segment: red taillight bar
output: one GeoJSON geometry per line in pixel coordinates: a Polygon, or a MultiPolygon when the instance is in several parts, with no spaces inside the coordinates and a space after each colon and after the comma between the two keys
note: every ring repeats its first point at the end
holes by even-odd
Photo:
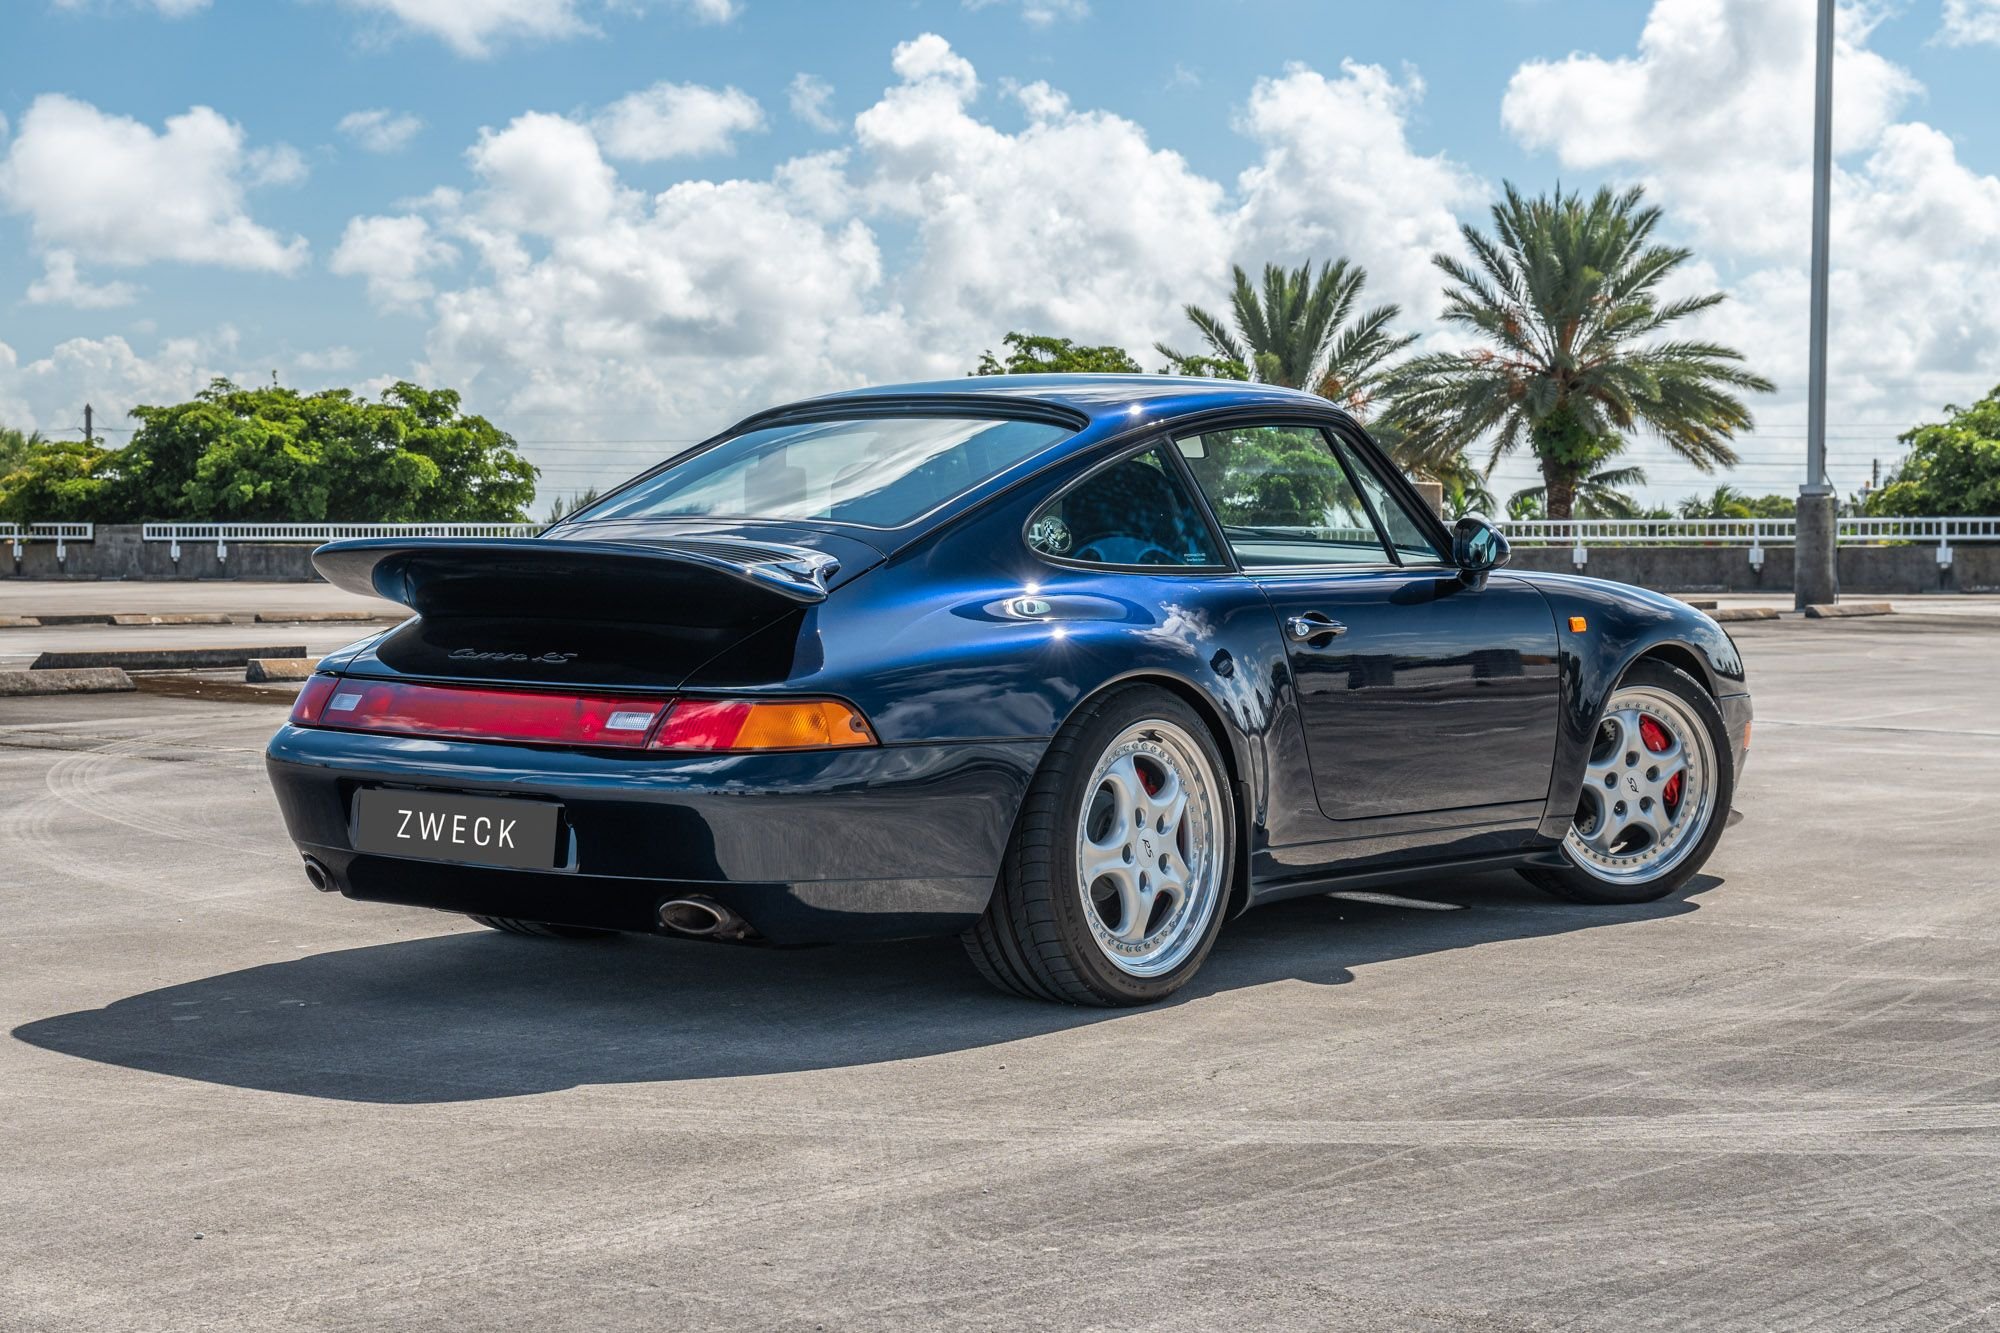
{"type": "Polygon", "coordinates": [[[833,699],[672,700],[621,696],[567,694],[347,678],[318,674],[307,679],[289,719],[296,726],[416,736],[439,736],[539,744],[721,753],[829,749],[878,744],[865,718],[851,706],[833,699]]]}
{"type": "Polygon", "coordinates": [[[418,736],[435,736],[591,747],[644,748],[671,701],[659,698],[565,694],[378,681],[314,675],[302,691],[291,716],[293,725],[418,736]]]}

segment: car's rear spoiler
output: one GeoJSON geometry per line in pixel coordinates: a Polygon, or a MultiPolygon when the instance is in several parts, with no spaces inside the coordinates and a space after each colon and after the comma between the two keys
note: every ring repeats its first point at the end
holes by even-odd
{"type": "Polygon", "coordinates": [[[313,564],[328,581],[348,591],[391,599],[425,615],[458,615],[509,618],[600,620],[638,623],[723,625],[823,601],[840,563],[827,552],[779,543],[692,538],[643,543],[544,539],[380,538],[333,542],[314,551],[313,564]]]}

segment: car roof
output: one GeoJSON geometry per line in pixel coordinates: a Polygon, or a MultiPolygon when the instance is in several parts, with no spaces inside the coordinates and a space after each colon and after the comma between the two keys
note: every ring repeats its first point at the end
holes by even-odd
{"type": "Polygon", "coordinates": [[[813,398],[792,407],[900,402],[931,397],[956,399],[983,398],[1068,409],[1098,424],[1130,416],[1135,408],[1154,421],[1193,412],[1241,406],[1311,407],[1338,415],[1340,408],[1325,398],[1284,387],[1226,379],[1138,374],[1009,374],[866,387],[813,398]]]}

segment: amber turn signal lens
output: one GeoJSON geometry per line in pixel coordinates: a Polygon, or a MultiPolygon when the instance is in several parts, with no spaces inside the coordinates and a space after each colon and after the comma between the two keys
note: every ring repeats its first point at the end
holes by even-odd
{"type": "Polygon", "coordinates": [[[849,705],[835,700],[792,701],[698,700],[676,703],[652,740],[655,749],[691,751],[761,751],[812,750],[872,745],[877,742],[865,719],[849,705]]]}
{"type": "Polygon", "coordinates": [[[1746,722],[1743,729],[1743,749],[1747,752],[1750,747],[1752,730],[1752,723],[1746,722]]]}
{"type": "Polygon", "coordinates": [[[1582,616],[1572,616],[1568,618],[1569,631],[1581,633],[1587,631],[1587,619],[1582,616]]]}

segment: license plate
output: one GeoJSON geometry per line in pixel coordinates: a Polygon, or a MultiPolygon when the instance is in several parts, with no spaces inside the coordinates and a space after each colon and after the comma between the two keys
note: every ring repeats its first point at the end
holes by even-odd
{"type": "Polygon", "coordinates": [[[429,792],[368,788],[355,793],[355,847],[362,852],[522,868],[548,869],[557,865],[557,836],[560,807],[552,803],[429,792]]]}

